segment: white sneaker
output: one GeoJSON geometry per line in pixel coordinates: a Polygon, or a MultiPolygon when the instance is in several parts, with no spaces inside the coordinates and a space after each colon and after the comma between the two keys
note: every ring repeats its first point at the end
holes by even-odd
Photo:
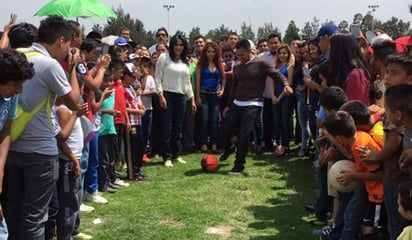
{"type": "Polygon", "coordinates": [[[184,161],[182,157],[178,157],[177,156],[176,161],[183,164],[186,164],[187,162],[185,160],[184,161]]]}
{"type": "Polygon", "coordinates": [[[84,196],[85,194],[85,201],[99,203],[104,204],[108,203],[108,200],[101,196],[101,194],[99,192],[89,193],[85,191],[84,196]]]}
{"type": "Polygon", "coordinates": [[[124,187],[128,187],[130,184],[126,182],[124,182],[124,181],[120,179],[117,179],[112,183],[118,186],[124,187]]]}
{"type": "Polygon", "coordinates": [[[173,164],[171,160],[166,160],[164,164],[164,166],[169,167],[173,167],[173,164]]]}
{"type": "Polygon", "coordinates": [[[94,207],[83,204],[81,204],[80,207],[80,212],[83,213],[89,213],[95,210],[95,209],[94,207]]]}

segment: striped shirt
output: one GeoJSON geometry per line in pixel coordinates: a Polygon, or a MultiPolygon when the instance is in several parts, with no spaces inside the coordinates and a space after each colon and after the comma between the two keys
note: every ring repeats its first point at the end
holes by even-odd
{"type": "MultiPolygon", "coordinates": [[[[142,104],[140,96],[137,96],[137,95],[133,87],[124,85],[125,92],[126,104],[127,108],[132,109],[141,109],[141,106],[142,104]]],[[[142,121],[142,116],[138,114],[135,114],[129,113],[129,117],[131,126],[136,126],[141,125],[142,121]]]]}

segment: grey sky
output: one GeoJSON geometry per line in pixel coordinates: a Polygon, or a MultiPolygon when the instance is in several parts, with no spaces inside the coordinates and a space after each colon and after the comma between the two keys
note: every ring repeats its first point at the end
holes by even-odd
{"type": "MultiPolygon", "coordinates": [[[[199,26],[202,34],[206,34],[208,30],[215,28],[222,24],[238,32],[242,22],[251,23],[253,29],[256,33],[258,27],[271,22],[280,29],[283,34],[290,20],[294,20],[299,28],[303,27],[304,23],[311,20],[315,15],[322,23],[328,20],[333,20],[338,23],[342,20],[352,21],[353,15],[359,12],[365,15],[369,10],[368,5],[378,3],[379,7],[374,14],[377,19],[385,21],[394,16],[406,21],[410,21],[412,16],[407,9],[412,0],[311,0],[287,0],[281,1],[267,0],[155,0],[100,0],[108,5],[116,7],[121,6],[125,12],[130,13],[132,17],[140,19],[144,24],[146,30],[154,30],[161,26],[168,27],[168,12],[162,5],[167,4],[175,5],[170,11],[170,32],[173,33],[178,29],[189,33],[193,26],[199,26]]],[[[1,0],[0,7],[0,24],[3,25],[7,22],[11,12],[18,14],[17,22],[26,21],[38,25],[42,18],[32,15],[50,0],[1,0]]],[[[86,33],[91,30],[92,25],[96,23],[104,24],[105,21],[93,19],[81,19],[78,21],[86,27],[86,33]]]]}

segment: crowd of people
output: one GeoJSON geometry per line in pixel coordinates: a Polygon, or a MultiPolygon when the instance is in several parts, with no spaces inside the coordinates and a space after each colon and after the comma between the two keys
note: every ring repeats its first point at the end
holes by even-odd
{"type": "Polygon", "coordinates": [[[122,28],[117,39],[111,44],[104,43],[100,34],[92,31],[85,36],[79,23],[58,17],[48,17],[37,27],[27,23],[15,24],[12,19],[5,27],[0,40],[0,184],[3,239],[84,239],[92,239],[90,235],[80,232],[80,212],[92,211],[93,207],[83,204],[83,200],[104,204],[108,202],[102,192],[112,193],[130,184],[118,178],[119,169],[127,169],[128,179],[145,182],[149,177],[142,171],[143,164],[161,156],[165,167],[171,168],[176,164],[186,164],[181,154],[198,151],[218,154],[222,162],[235,152],[234,166],[227,174],[238,175],[244,174],[247,155],[251,146],[255,155],[270,152],[276,157],[292,154],[291,141],[298,146],[296,155],[300,157],[312,156],[318,177],[318,194],[314,204],[308,204],[305,209],[315,212],[310,222],[325,227],[316,232],[322,239],[377,239],[379,225],[386,221],[389,239],[412,239],[412,217],[411,148],[412,88],[412,59],[409,45],[401,46],[380,30],[367,35],[342,32],[334,23],[324,24],[313,39],[295,39],[290,43],[283,43],[280,34],[271,34],[255,43],[247,39],[240,39],[235,31],[214,40],[197,35],[190,44],[184,34],[179,32],[170,37],[165,27],[156,31],[156,43],[150,47],[136,44],[130,37],[130,29],[122,28]],[[357,171],[341,173],[337,179],[343,186],[357,179],[363,183],[352,192],[340,192],[328,184],[328,170],[333,163],[343,159],[354,161],[357,171]]]}

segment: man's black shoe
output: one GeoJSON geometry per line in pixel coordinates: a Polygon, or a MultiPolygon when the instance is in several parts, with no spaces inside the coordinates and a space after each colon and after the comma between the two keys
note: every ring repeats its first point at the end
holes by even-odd
{"type": "Polygon", "coordinates": [[[241,168],[234,167],[227,173],[230,175],[242,175],[243,173],[243,169],[241,168]]]}
{"type": "Polygon", "coordinates": [[[224,150],[224,151],[221,155],[220,153],[219,160],[219,161],[223,161],[227,160],[230,155],[236,151],[236,147],[233,145],[229,148],[224,150]]]}

